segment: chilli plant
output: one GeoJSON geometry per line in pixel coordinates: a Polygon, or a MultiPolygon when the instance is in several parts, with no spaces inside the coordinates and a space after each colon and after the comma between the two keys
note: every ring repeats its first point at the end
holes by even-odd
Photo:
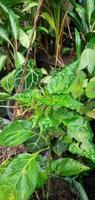
{"type": "MultiPolygon", "coordinates": [[[[75,180],[80,175],[84,175],[95,168],[95,145],[93,141],[93,132],[90,125],[90,121],[95,118],[95,57],[94,59],[95,49],[87,48],[84,50],[78,60],[68,66],[63,67],[50,73],[50,76],[45,75],[42,70],[37,68],[34,60],[25,60],[23,54],[18,50],[18,46],[27,46],[24,42],[28,41],[27,47],[23,47],[29,51],[34,41],[34,36],[36,25],[32,31],[32,41],[27,33],[20,29],[19,26],[18,18],[11,9],[0,2],[0,5],[2,9],[6,14],[4,21],[0,29],[2,39],[1,43],[5,42],[11,51],[13,62],[15,65],[15,69],[0,81],[1,87],[0,98],[0,102],[10,101],[10,103],[16,102],[16,109],[20,111],[20,116],[18,116],[2,129],[0,133],[0,146],[8,147],[16,147],[22,144],[28,152],[23,153],[5,160],[0,166],[0,200],[28,200],[32,194],[40,188],[44,188],[44,185],[47,184],[45,198],[49,200],[50,190],[50,178],[54,176],[61,177],[66,177],[69,182],[73,182],[76,186],[77,189],[80,194],[81,199],[88,200],[88,198],[84,190],[79,190],[80,183],[75,180]],[[6,35],[5,25],[8,20],[9,22],[6,35]],[[18,89],[20,85],[23,86],[18,93],[18,89]],[[21,85],[21,80],[24,78],[23,84],[21,85]],[[21,35],[25,38],[21,41],[21,35]],[[10,32],[10,26],[12,31],[10,32]]],[[[1,71],[7,58],[3,53],[0,65],[1,71]]],[[[37,15],[41,13],[37,13],[37,15]]]]}
{"type": "MultiPolygon", "coordinates": [[[[23,88],[23,92],[16,94],[12,96],[7,96],[7,99],[18,101],[18,105],[22,106],[23,112],[24,113],[30,112],[28,116],[26,115],[20,119],[16,119],[8,125],[1,131],[0,138],[0,146],[10,147],[14,147],[23,144],[27,149],[27,153],[23,153],[2,163],[0,167],[0,196],[1,200],[14,199],[28,200],[30,196],[33,192],[39,188],[43,187],[45,183],[48,183],[48,186],[46,194],[46,198],[49,199],[49,186],[50,182],[49,181],[52,176],[73,177],[77,177],[80,173],[85,174],[84,172],[92,169],[92,166],[94,169],[95,157],[95,146],[93,142],[93,133],[90,126],[90,120],[95,118],[94,106],[95,104],[95,96],[93,92],[95,87],[94,68],[95,64],[95,60],[93,56],[95,50],[89,49],[85,49],[81,56],[80,61],[77,61],[70,65],[65,67],[59,71],[57,71],[51,75],[47,83],[44,83],[43,79],[39,82],[39,86],[34,84],[30,89],[23,88]],[[85,63],[83,59],[84,59],[87,52],[90,53],[93,58],[93,65],[92,63],[92,59],[85,63]],[[68,150],[72,156],[67,156],[68,150]],[[83,72],[86,67],[87,73],[83,72]]],[[[83,199],[88,199],[85,193],[85,198],[83,199]]],[[[4,97],[0,99],[3,101],[4,97]]]]}

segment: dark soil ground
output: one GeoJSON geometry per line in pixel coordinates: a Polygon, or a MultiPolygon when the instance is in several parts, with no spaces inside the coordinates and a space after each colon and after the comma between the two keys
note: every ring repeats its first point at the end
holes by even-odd
{"type": "MultiPolygon", "coordinates": [[[[59,178],[55,178],[55,177],[51,179],[50,191],[50,195],[49,200],[81,200],[78,198],[78,194],[73,193],[70,188],[67,182],[66,181],[59,178]]],[[[37,195],[33,195],[30,200],[39,200],[37,199],[42,200],[46,200],[46,198],[47,197],[43,197],[43,191],[39,190],[41,191],[38,191],[38,198],[37,195]]],[[[45,196],[46,196],[46,192],[44,192],[45,196]]]]}

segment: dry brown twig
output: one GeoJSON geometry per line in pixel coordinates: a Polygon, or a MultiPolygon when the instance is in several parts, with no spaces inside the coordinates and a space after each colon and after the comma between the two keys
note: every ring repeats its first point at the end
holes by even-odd
{"type": "MultiPolygon", "coordinates": [[[[25,64],[24,63],[22,74],[20,83],[18,88],[16,92],[17,93],[18,93],[22,92],[25,79],[27,67],[28,62],[29,58],[29,53],[32,47],[34,40],[34,36],[37,25],[38,20],[40,15],[41,10],[44,0],[39,0],[39,1],[36,13],[34,20],[34,23],[31,36],[29,47],[27,52],[25,64]]],[[[18,103],[16,103],[15,106],[14,115],[14,119],[16,117],[16,113],[18,105],[18,103]]]]}

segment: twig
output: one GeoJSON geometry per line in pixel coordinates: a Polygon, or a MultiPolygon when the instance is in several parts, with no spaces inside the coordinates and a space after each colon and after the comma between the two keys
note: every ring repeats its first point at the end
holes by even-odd
{"type": "MultiPolygon", "coordinates": [[[[39,2],[36,13],[34,20],[34,23],[31,36],[29,47],[27,52],[25,64],[24,63],[22,74],[20,83],[16,92],[17,93],[18,93],[22,92],[25,79],[27,67],[28,62],[29,58],[29,53],[33,44],[34,40],[34,35],[37,25],[37,24],[41,10],[44,0],[39,0],[39,2]]],[[[15,105],[14,115],[14,119],[15,118],[17,110],[18,104],[17,102],[15,105]]]]}
{"type": "Polygon", "coordinates": [[[23,67],[23,70],[21,80],[18,88],[17,93],[21,92],[23,89],[24,81],[25,79],[27,66],[29,58],[29,53],[33,44],[34,40],[34,35],[37,25],[37,24],[41,10],[42,5],[44,0],[39,0],[39,3],[37,8],[36,15],[34,19],[34,23],[31,36],[30,42],[28,50],[26,57],[26,59],[25,63],[23,67]]]}

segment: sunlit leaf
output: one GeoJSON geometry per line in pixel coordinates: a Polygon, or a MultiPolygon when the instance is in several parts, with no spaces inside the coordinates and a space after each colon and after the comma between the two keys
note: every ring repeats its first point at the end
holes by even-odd
{"type": "Polygon", "coordinates": [[[90,79],[89,83],[87,84],[86,91],[86,96],[89,98],[95,98],[95,77],[91,78],[93,79],[90,79]]]}
{"type": "Polygon", "coordinates": [[[63,176],[72,176],[77,175],[85,171],[89,170],[89,167],[88,167],[80,162],[72,159],[70,158],[61,158],[59,159],[54,161],[53,160],[51,165],[52,173],[53,171],[56,175],[63,176]]]}
{"type": "Polygon", "coordinates": [[[0,92],[0,101],[9,99],[10,95],[8,93],[0,92]]]}
{"type": "Polygon", "coordinates": [[[16,41],[18,39],[19,31],[19,24],[17,16],[16,16],[12,10],[10,10],[9,13],[9,17],[11,25],[12,32],[15,39],[16,41]]]}
{"type": "Polygon", "coordinates": [[[22,46],[26,47],[24,48],[29,48],[30,40],[29,41],[29,36],[21,29],[20,28],[19,36],[19,40],[22,46]]]}
{"type": "Polygon", "coordinates": [[[27,120],[17,120],[19,121],[15,121],[10,124],[4,128],[0,134],[0,146],[7,146],[7,147],[20,145],[21,144],[30,138],[31,138],[32,134],[32,130],[31,132],[32,125],[31,122],[30,122],[27,120]]]}
{"type": "Polygon", "coordinates": [[[34,191],[36,187],[37,183],[38,175],[38,171],[37,164],[36,160],[37,154],[31,154],[25,153],[19,155],[15,158],[9,164],[5,169],[3,173],[0,178],[0,199],[3,200],[7,199],[14,200],[28,200],[30,196],[34,191]]]}
{"type": "MultiPolygon", "coordinates": [[[[35,68],[33,69],[29,64],[26,71],[26,75],[24,83],[24,90],[30,89],[37,85],[42,76],[42,73],[40,69],[35,68]]],[[[23,68],[24,67],[21,67],[17,68],[15,75],[14,82],[15,80],[15,88],[18,88],[18,86],[20,82],[22,76],[23,68]]],[[[35,67],[35,62],[34,65],[35,67]]]]}
{"type": "Polygon", "coordinates": [[[83,86],[85,78],[85,74],[84,73],[80,71],[76,76],[74,80],[69,89],[69,93],[70,91],[75,99],[76,98],[80,97],[83,93],[84,91],[83,86]]]}
{"type": "Polygon", "coordinates": [[[62,106],[68,108],[70,108],[72,110],[76,110],[78,111],[82,108],[83,104],[79,102],[70,95],[68,94],[69,95],[65,94],[60,95],[62,94],[58,95],[45,95],[39,98],[40,103],[41,103],[48,106],[62,106]]]}
{"type": "Polygon", "coordinates": [[[25,58],[24,57],[20,52],[16,52],[15,55],[15,59],[16,67],[18,68],[22,66],[25,62],[25,58]]]}
{"type": "Polygon", "coordinates": [[[4,39],[5,41],[10,42],[9,39],[7,30],[5,29],[1,26],[0,27],[0,38],[4,39]]]}
{"type": "Polygon", "coordinates": [[[56,31],[55,23],[54,18],[53,16],[46,12],[45,12],[41,14],[42,18],[44,18],[50,25],[53,30],[56,31]]]}
{"type": "Polygon", "coordinates": [[[1,85],[4,89],[6,91],[9,93],[11,93],[14,87],[14,78],[15,70],[11,71],[13,72],[8,73],[8,75],[6,75],[3,79],[2,77],[1,84],[1,85]]]}
{"type": "Polygon", "coordinates": [[[95,49],[92,49],[88,48],[84,50],[81,55],[79,67],[79,70],[84,69],[87,67],[88,70],[91,74],[95,68],[95,49]]]}
{"type": "Polygon", "coordinates": [[[0,58],[0,72],[4,66],[7,56],[5,55],[1,55],[0,58]]]}
{"type": "Polygon", "coordinates": [[[47,88],[49,93],[52,94],[68,93],[68,89],[73,81],[75,77],[76,70],[78,66],[78,62],[76,62],[68,66],[65,66],[64,69],[59,72],[56,72],[56,74],[52,76],[49,82],[48,83],[47,88]]]}

